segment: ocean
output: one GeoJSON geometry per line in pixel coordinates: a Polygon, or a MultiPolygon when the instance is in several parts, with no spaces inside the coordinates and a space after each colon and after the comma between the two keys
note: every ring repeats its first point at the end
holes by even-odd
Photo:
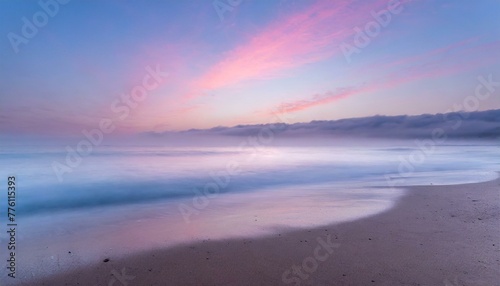
{"type": "MultiPolygon", "coordinates": [[[[351,221],[389,210],[405,192],[404,186],[456,184],[486,181],[496,178],[500,169],[500,146],[492,143],[465,142],[436,146],[419,146],[410,140],[395,143],[343,144],[324,146],[271,146],[255,148],[221,147],[101,146],[88,155],[81,158],[81,162],[58,178],[53,162],[65,163],[67,153],[64,148],[42,147],[1,147],[0,152],[0,175],[5,189],[0,196],[0,216],[7,218],[7,176],[16,176],[16,204],[15,208],[17,228],[16,249],[18,281],[67,270],[110,257],[117,257],[151,249],[169,247],[207,240],[269,236],[299,228],[307,228],[351,221]]],[[[9,242],[9,234],[5,231],[7,221],[2,220],[0,239],[3,248],[9,242]]],[[[6,275],[7,268],[3,267],[0,275],[6,275]]]]}

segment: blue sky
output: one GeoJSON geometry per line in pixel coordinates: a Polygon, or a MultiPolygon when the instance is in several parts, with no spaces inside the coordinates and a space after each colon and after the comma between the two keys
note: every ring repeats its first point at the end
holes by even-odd
{"type": "MultiPolygon", "coordinates": [[[[102,119],[110,118],[117,127],[116,134],[263,123],[273,120],[275,112],[284,113],[293,123],[375,115],[441,113],[461,105],[468,96],[473,96],[481,76],[500,80],[500,21],[498,16],[500,2],[492,0],[476,1],[456,0],[416,1],[331,1],[257,0],[227,1],[90,1],[72,0],[65,4],[50,1],[0,1],[0,31],[3,39],[0,43],[0,130],[5,135],[25,135],[70,136],[98,125],[102,119]],[[29,37],[23,34],[24,17],[32,24],[43,19],[43,12],[48,21],[29,37]],[[361,30],[366,36],[366,26],[376,29],[366,46],[358,47],[355,40],[361,30]],[[132,93],[144,89],[144,81],[150,84],[144,96],[132,97],[132,93]],[[373,15],[378,14],[391,18],[382,25],[373,15]],[[358,52],[347,56],[341,46],[355,48],[358,52]],[[12,37],[25,38],[25,42],[13,44],[12,37]],[[155,79],[150,70],[163,75],[155,79]],[[53,15],[48,15],[43,6],[49,7],[53,15]],[[129,98],[129,106],[122,95],[129,98]]],[[[500,108],[498,92],[480,102],[477,110],[500,108]]]]}

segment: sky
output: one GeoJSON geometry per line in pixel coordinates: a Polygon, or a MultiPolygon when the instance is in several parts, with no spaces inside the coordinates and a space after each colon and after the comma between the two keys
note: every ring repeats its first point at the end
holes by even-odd
{"type": "Polygon", "coordinates": [[[402,115],[433,114],[459,110],[476,111],[500,108],[498,91],[472,107],[467,97],[474,96],[479,83],[478,77],[500,81],[500,0],[409,0],[393,1],[329,0],[307,1],[285,0],[114,1],[52,0],[28,1],[1,0],[0,6],[0,133],[5,136],[81,136],[83,130],[112,125],[114,135],[171,131],[275,122],[293,123],[379,115],[402,115]]]}

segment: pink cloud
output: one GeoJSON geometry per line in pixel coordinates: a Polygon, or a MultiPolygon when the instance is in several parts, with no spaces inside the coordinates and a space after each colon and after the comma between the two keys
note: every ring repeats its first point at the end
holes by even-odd
{"type": "Polygon", "coordinates": [[[338,45],[350,36],[354,27],[371,19],[370,11],[387,4],[386,1],[373,1],[368,5],[363,5],[352,7],[352,1],[319,1],[305,10],[277,21],[251,37],[247,43],[237,47],[229,52],[194,83],[195,90],[201,90],[214,89],[238,83],[246,80],[271,77],[285,70],[322,60],[340,52],[338,45]]]}
{"type": "Polygon", "coordinates": [[[354,95],[360,93],[362,89],[357,89],[348,88],[344,89],[340,89],[335,92],[330,91],[323,94],[317,94],[313,95],[310,99],[299,100],[291,102],[283,103],[279,105],[277,109],[279,113],[291,113],[296,112],[307,109],[317,106],[339,101],[343,99],[354,95]]]}
{"type": "MultiPolygon", "coordinates": [[[[500,41],[485,44],[467,48],[468,49],[457,50],[473,40],[469,39],[441,48],[437,49],[418,55],[402,59],[389,64],[389,66],[408,66],[392,72],[368,84],[355,88],[347,88],[339,89],[335,92],[330,91],[323,94],[317,94],[307,99],[293,101],[280,104],[277,109],[282,113],[292,113],[335,102],[357,95],[365,93],[390,89],[403,84],[426,79],[431,79],[448,76],[475,69],[492,63],[492,60],[500,60],[500,55],[496,52],[500,47],[500,41]],[[448,61],[440,59],[433,59],[432,56],[438,56],[449,52],[455,52],[454,57],[448,61]]],[[[377,71],[384,70],[384,67],[378,69],[377,71]]]]}

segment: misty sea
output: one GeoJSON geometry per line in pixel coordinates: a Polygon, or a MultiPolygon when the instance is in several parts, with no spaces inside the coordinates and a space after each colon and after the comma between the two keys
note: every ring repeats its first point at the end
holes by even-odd
{"type": "MultiPolygon", "coordinates": [[[[371,142],[369,147],[358,144],[348,144],[333,146],[281,146],[242,150],[234,147],[182,148],[150,146],[100,147],[82,159],[79,165],[64,174],[60,181],[53,169],[54,162],[65,163],[66,153],[63,149],[36,147],[1,147],[0,152],[0,173],[5,178],[16,175],[17,196],[18,248],[19,277],[27,278],[67,270],[108,257],[116,257],[150,249],[168,247],[211,239],[266,236],[289,230],[319,226],[358,219],[389,210],[405,192],[404,186],[454,184],[485,181],[496,178],[500,167],[500,147],[494,144],[462,143],[419,147],[413,142],[401,142],[397,144],[375,144],[371,142]]],[[[9,238],[3,230],[0,234],[1,243],[5,245],[9,238]]],[[[7,195],[1,195],[0,203],[6,205],[7,195]]],[[[0,215],[6,218],[6,208],[1,208],[0,215]]]]}

